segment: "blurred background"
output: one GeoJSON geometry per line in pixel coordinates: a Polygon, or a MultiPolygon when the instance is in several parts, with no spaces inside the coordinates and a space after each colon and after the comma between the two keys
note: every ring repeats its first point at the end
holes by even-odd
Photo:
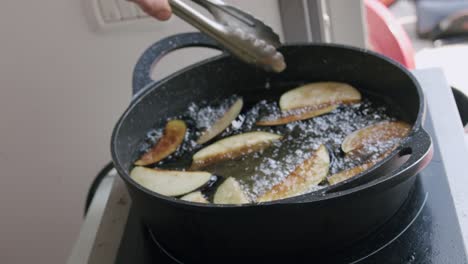
{"type": "MultiPolygon", "coordinates": [[[[0,165],[2,169],[0,188],[0,263],[65,263],[78,234],[83,217],[85,199],[89,186],[99,170],[110,161],[110,138],[113,126],[131,100],[131,79],[133,67],[141,52],[156,41],[168,35],[195,30],[176,18],[164,24],[138,14],[130,19],[120,22],[119,11],[114,9],[117,5],[112,5],[102,13],[100,2],[93,0],[65,0],[23,1],[8,0],[0,2],[0,33],[2,37],[0,53],[0,165]]],[[[237,0],[232,2],[256,14],[281,32],[281,26],[277,1],[265,0],[247,1],[237,0]]],[[[154,71],[158,78],[211,54],[212,53],[187,50],[166,61],[154,71]]],[[[132,5],[123,0],[114,2],[127,6],[132,5]]]]}

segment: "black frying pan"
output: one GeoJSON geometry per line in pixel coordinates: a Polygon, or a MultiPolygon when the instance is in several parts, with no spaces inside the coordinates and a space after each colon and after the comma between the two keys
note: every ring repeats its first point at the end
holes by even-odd
{"type": "Polygon", "coordinates": [[[187,262],[223,263],[239,261],[247,257],[271,262],[299,260],[303,257],[328,253],[357,241],[378,228],[396,212],[408,196],[415,180],[415,175],[427,165],[432,155],[431,139],[421,126],[425,111],[425,103],[422,91],[413,76],[402,66],[384,57],[368,51],[337,45],[288,45],[281,48],[289,67],[281,74],[267,73],[249,66],[227,55],[222,55],[199,63],[177,72],[156,83],[149,78],[152,66],[165,55],[174,50],[190,46],[218,48],[208,37],[198,33],[188,33],[167,38],[151,46],[142,56],[136,65],[133,82],[134,99],[115,127],[112,139],[112,155],[116,168],[127,185],[135,207],[141,216],[144,223],[167,250],[187,262]],[[245,101],[256,100],[271,93],[280,94],[301,82],[334,81],[350,83],[365,93],[376,94],[388,100],[401,113],[399,118],[413,124],[411,133],[394,152],[369,171],[328,189],[320,194],[313,193],[263,204],[254,204],[239,206],[194,204],[148,191],[134,182],[129,176],[133,161],[137,158],[139,144],[151,128],[164,126],[167,118],[175,116],[184,111],[191,102],[204,100],[209,101],[235,94],[243,96],[245,101]],[[271,85],[270,91],[264,90],[267,80],[271,85]]]}

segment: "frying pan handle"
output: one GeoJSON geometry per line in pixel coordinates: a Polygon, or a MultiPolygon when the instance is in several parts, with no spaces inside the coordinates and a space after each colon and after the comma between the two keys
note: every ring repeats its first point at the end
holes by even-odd
{"type": "Polygon", "coordinates": [[[409,154],[410,156],[406,162],[401,166],[395,170],[390,173],[397,178],[401,178],[405,180],[409,177],[414,175],[418,173],[428,165],[432,158],[433,154],[433,149],[432,140],[430,136],[424,129],[421,128],[412,135],[406,143],[404,143],[400,151],[400,156],[404,155],[409,154]]]}
{"type": "Polygon", "coordinates": [[[431,159],[433,154],[432,140],[429,134],[424,129],[420,128],[408,137],[406,142],[403,142],[398,153],[384,164],[372,171],[367,173],[366,174],[348,182],[339,183],[335,185],[325,188],[323,192],[318,192],[318,194],[323,193],[332,193],[346,190],[373,181],[381,181],[402,182],[415,175],[427,166],[431,159]],[[403,156],[407,155],[410,157],[405,161],[403,156]]]}
{"type": "Polygon", "coordinates": [[[182,48],[191,47],[204,47],[213,48],[218,50],[222,50],[216,42],[203,33],[195,32],[190,33],[184,33],[170,36],[157,42],[144,51],[138,60],[134,69],[132,84],[134,96],[150,84],[157,82],[151,79],[151,73],[152,69],[163,57],[171,52],[182,48]]]}

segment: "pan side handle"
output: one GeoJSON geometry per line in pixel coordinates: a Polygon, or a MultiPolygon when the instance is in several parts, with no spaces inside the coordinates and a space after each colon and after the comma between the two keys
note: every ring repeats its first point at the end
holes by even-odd
{"type": "Polygon", "coordinates": [[[205,34],[197,32],[192,32],[190,33],[183,33],[167,37],[155,43],[143,52],[137,62],[133,72],[133,78],[132,82],[133,96],[146,89],[146,87],[154,85],[157,81],[151,79],[151,72],[153,68],[164,56],[176,50],[189,47],[202,47],[211,48],[219,50],[222,50],[216,42],[205,34]]]}
{"type": "Polygon", "coordinates": [[[398,177],[398,176],[404,180],[420,172],[428,165],[432,158],[433,154],[433,146],[431,136],[422,128],[420,128],[412,135],[409,141],[404,143],[400,151],[400,155],[410,155],[408,159],[404,164],[392,172],[393,177],[398,177]]]}
{"type": "Polygon", "coordinates": [[[333,193],[343,191],[373,182],[389,182],[397,183],[402,182],[417,174],[427,166],[431,160],[433,155],[433,146],[431,137],[423,128],[419,128],[408,137],[406,141],[402,143],[397,154],[380,166],[372,168],[368,171],[364,171],[361,176],[357,175],[347,180],[331,186],[324,188],[322,192],[316,192],[319,193],[333,193]],[[406,160],[403,156],[407,156],[406,160]],[[398,164],[398,168],[394,166],[398,164]]]}

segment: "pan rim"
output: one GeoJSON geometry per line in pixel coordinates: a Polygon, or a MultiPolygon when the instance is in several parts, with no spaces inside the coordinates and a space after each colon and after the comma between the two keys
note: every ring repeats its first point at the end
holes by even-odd
{"type": "MultiPolygon", "coordinates": [[[[229,208],[253,208],[265,206],[270,206],[294,204],[322,202],[344,197],[364,191],[369,191],[380,186],[389,180],[393,179],[396,175],[392,175],[382,180],[374,180],[358,186],[344,190],[324,195],[317,195],[306,201],[300,200],[311,193],[308,193],[283,199],[260,203],[252,203],[239,205],[217,204],[206,204],[183,201],[177,198],[162,195],[149,190],[132,180],[128,172],[122,167],[116,151],[117,138],[124,121],[134,108],[140,101],[159,87],[163,86],[170,80],[181,74],[188,72],[200,66],[231,57],[227,54],[222,54],[201,61],[188,66],[171,74],[159,81],[150,83],[140,90],[134,97],[115,125],[112,133],[111,142],[111,154],[114,165],[120,177],[127,183],[148,195],[166,202],[174,206],[178,206],[186,208],[204,208],[208,209],[229,208]]],[[[350,51],[363,53],[371,55],[397,68],[405,74],[413,84],[416,89],[419,98],[418,113],[416,119],[413,124],[411,131],[404,141],[386,157],[371,168],[366,173],[376,169],[384,164],[400,152],[402,147],[405,142],[409,141],[418,130],[423,129],[421,124],[425,120],[426,110],[426,102],[424,94],[419,83],[413,74],[401,64],[385,56],[370,50],[341,44],[327,43],[294,43],[285,45],[281,48],[298,48],[306,46],[311,47],[321,47],[343,49],[350,51]]]]}

